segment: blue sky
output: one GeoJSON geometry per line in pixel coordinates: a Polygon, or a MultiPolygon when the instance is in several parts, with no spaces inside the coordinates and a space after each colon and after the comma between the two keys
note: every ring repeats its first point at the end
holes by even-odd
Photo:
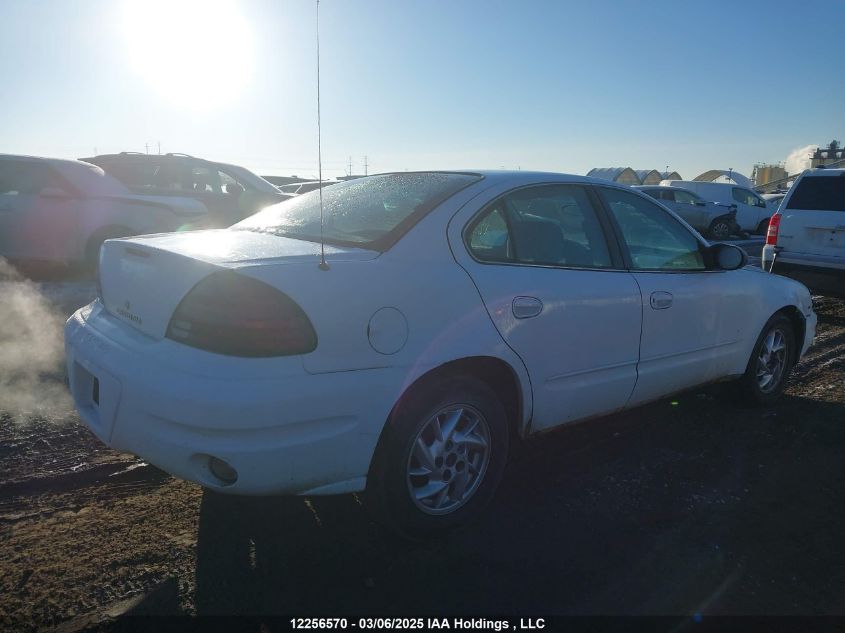
{"type": "MultiPolygon", "coordinates": [[[[782,162],[794,149],[845,137],[845,86],[840,50],[825,46],[845,24],[844,2],[577,2],[434,0],[321,0],[320,11],[324,176],[344,174],[350,155],[354,172],[362,172],[365,154],[371,171],[433,168],[518,168],[584,173],[594,166],[675,169],[688,179],[709,168],[733,168],[749,175],[754,162],[782,162]]],[[[242,164],[261,173],[316,176],[315,4],[313,0],[254,0],[189,3],[186,11],[173,10],[178,0],[163,3],[156,14],[154,3],[125,0],[0,0],[0,74],[4,79],[0,109],[2,152],[71,157],[125,150],[175,151],[242,164]]]]}

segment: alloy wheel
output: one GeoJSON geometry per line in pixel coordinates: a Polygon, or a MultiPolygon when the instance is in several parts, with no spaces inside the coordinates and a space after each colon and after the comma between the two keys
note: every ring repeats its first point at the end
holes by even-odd
{"type": "Polygon", "coordinates": [[[453,512],[466,504],[480,486],[490,461],[491,438],[487,421],[480,411],[468,405],[450,405],[429,418],[424,424],[414,440],[407,463],[406,480],[411,499],[417,508],[428,514],[441,515],[453,512]]]}
{"type": "Polygon", "coordinates": [[[784,373],[788,359],[788,350],[786,336],[780,328],[772,328],[766,335],[762,342],[757,360],[757,368],[756,372],[757,382],[761,392],[769,393],[776,389],[784,373]]]}

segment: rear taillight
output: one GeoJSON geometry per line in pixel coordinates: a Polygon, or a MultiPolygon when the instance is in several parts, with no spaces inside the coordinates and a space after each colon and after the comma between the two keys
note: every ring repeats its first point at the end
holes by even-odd
{"type": "Polygon", "coordinates": [[[777,213],[771,216],[767,232],[766,241],[766,245],[777,245],[777,242],[781,218],[781,214],[777,213]]]}
{"type": "Polygon", "coordinates": [[[267,284],[252,278],[226,271],[214,274],[199,282],[183,299],[172,316],[166,335],[173,340],[190,346],[225,355],[248,357],[270,357],[308,353],[316,348],[317,338],[311,322],[299,306],[288,296],[267,284]]]}

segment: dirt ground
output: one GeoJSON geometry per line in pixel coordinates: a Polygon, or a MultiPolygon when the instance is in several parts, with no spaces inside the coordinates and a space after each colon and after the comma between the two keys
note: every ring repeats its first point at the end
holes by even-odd
{"type": "Polygon", "coordinates": [[[13,423],[10,415],[0,413],[0,629],[25,631],[57,624],[64,632],[97,625],[126,612],[164,614],[275,613],[295,615],[366,614],[675,614],[845,614],[845,302],[816,298],[820,323],[815,347],[794,371],[786,397],[774,408],[748,409],[731,402],[723,386],[690,393],[636,410],[547,434],[516,450],[492,507],[482,518],[438,541],[415,545],[393,539],[371,522],[355,496],[305,499],[224,498],[170,477],[133,457],[104,448],[69,410],[13,423]]]}

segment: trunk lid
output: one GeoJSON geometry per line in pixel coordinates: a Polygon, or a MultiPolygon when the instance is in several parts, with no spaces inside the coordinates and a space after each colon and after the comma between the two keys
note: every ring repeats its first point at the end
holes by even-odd
{"type": "MultiPolygon", "coordinates": [[[[134,328],[156,339],[163,339],[173,313],[181,300],[200,280],[218,270],[273,265],[318,266],[320,254],[320,244],[248,231],[215,230],[145,236],[105,241],[100,262],[100,283],[102,300],[107,311],[134,328]]],[[[331,262],[372,260],[380,254],[375,251],[326,245],[326,259],[331,262]]]]}

